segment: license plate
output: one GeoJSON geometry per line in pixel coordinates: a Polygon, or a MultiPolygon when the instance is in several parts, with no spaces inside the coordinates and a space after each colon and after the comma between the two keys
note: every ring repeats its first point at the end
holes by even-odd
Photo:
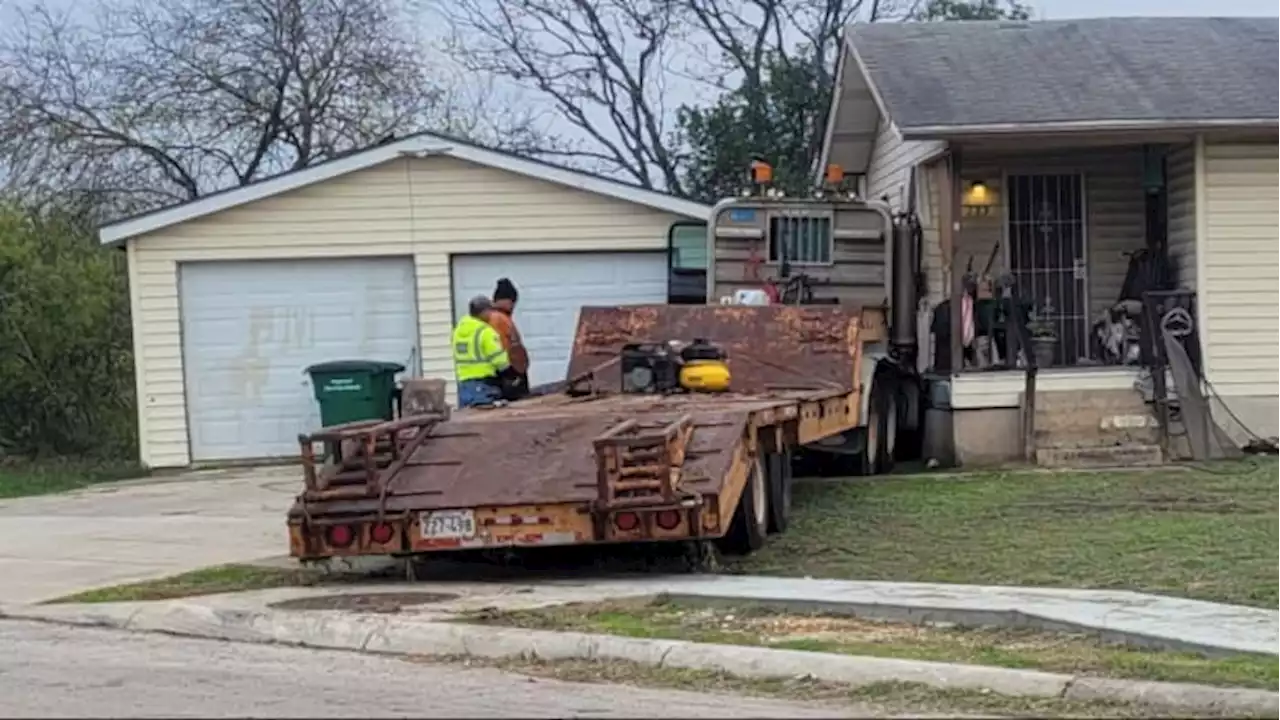
{"type": "Polygon", "coordinates": [[[476,526],[473,510],[447,510],[423,512],[420,517],[422,537],[430,539],[444,539],[471,538],[475,536],[476,526]]]}

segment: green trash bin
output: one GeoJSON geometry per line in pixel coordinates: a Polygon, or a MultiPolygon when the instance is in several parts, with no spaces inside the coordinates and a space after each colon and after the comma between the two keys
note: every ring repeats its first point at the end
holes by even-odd
{"type": "Polygon", "coordinates": [[[343,360],[315,364],[306,369],[312,380],[315,396],[319,404],[322,425],[326,427],[364,420],[389,420],[393,418],[393,403],[396,390],[394,376],[406,368],[399,363],[365,360],[343,360]]]}

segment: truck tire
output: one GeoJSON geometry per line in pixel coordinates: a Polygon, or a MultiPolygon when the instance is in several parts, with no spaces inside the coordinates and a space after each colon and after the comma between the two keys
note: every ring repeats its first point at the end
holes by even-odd
{"type": "Polygon", "coordinates": [[[748,478],[735,511],[728,531],[719,544],[723,553],[731,555],[747,555],[763,547],[767,534],[769,513],[768,508],[768,493],[764,467],[765,463],[759,457],[752,464],[748,471],[748,478]]]}
{"type": "Polygon", "coordinates": [[[883,436],[884,424],[881,404],[877,402],[877,395],[876,388],[878,384],[873,384],[872,394],[868,404],[868,415],[865,426],[860,430],[864,433],[863,451],[856,456],[856,474],[860,476],[870,476],[876,473],[880,464],[879,456],[884,444],[883,436]]]}
{"type": "Polygon", "coordinates": [[[900,423],[897,393],[891,381],[885,379],[876,384],[873,394],[872,402],[879,402],[881,423],[881,446],[877,453],[877,460],[876,471],[879,474],[891,473],[894,467],[898,432],[900,423]]]}
{"type": "Polygon", "coordinates": [[[790,450],[783,450],[782,452],[770,453],[766,455],[769,509],[768,532],[776,534],[787,531],[792,501],[792,492],[793,470],[790,450]]]}

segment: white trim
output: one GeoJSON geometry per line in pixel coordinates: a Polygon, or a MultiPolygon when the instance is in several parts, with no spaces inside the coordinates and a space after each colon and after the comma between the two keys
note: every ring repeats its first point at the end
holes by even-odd
{"type": "Polygon", "coordinates": [[[1029,122],[916,126],[901,129],[904,139],[926,140],[955,138],[959,136],[984,136],[999,135],[1077,133],[1115,131],[1183,131],[1201,129],[1276,128],[1280,123],[1276,118],[1242,118],[1236,119],[1172,120],[1090,120],[1036,123],[1029,122]]]}
{"type": "MultiPolygon", "coordinates": [[[[149,425],[147,419],[147,397],[145,393],[145,384],[146,372],[145,365],[146,357],[143,351],[143,331],[141,314],[138,310],[141,304],[140,287],[135,244],[127,242],[125,246],[127,275],[130,296],[132,345],[135,387],[135,406],[139,462],[146,467],[151,465],[149,454],[149,425]]],[[[185,386],[183,398],[185,412],[185,386]]]]}
{"type": "Polygon", "coordinates": [[[1202,371],[1204,378],[1212,382],[1212,374],[1209,360],[1207,310],[1203,292],[1207,289],[1208,227],[1207,198],[1207,166],[1205,137],[1203,133],[1196,133],[1194,141],[1194,207],[1195,217],[1196,289],[1196,318],[1202,364],[1202,371]]]}
{"type": "Polygon", "coordinates": [[[401,156],[446,156],[530,177],[692,218],[705,219],[711,207],[654,190],[647,190],[573,170],[547,164],[425,133],[286,174],[130,219],[103,226],[99,231],[100,243],[108,245],[118,244],[126,239],[378,165],[401,156]]]}
{"type": "Polygon", "coordinates": [[[834,139],[834,132],[838,119],[840,102],[843,94],[843,86],[844,70],[848,48],[847,40],[841,39],[841,49],[837,56],[837,64],[831,105],[829,109],[825,133],[818,166],[815,170],[814,184],[821,187],[825,176],[826,168],[830,159],[831,146],[834,139]]]}

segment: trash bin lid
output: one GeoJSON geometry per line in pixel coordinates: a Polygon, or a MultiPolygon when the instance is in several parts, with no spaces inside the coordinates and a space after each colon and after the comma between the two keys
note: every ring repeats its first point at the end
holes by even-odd
{"type": "Polygon", "coordinates": [[[383,372],[398,373],[404,371],[404,365],[398,363],[373,360],[337,360],[313,364],[304,371],[308,373],[340,373],[361,372],[376,373],[383,372]]]}

